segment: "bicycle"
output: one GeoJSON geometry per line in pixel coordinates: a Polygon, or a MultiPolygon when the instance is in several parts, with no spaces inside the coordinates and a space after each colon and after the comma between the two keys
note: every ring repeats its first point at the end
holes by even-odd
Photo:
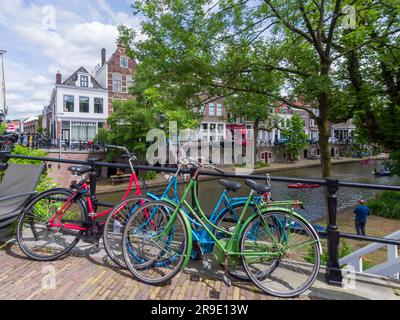
{"type": "MultiPolygon", "coordinates": [[[[187,164],[181,158],[176,173],[170,177],[166,177],[168,184],[162,195],[148,192],[146,196],[136,196],[128,198],[117,204],[108,217],[104,229],[104,239],[105,247],[109,257],[120,267],[127,268],[123,257],[121,245],[122,241],[122,235],[126,221],[137,208],[144,203],[154,200],[160,200],[164,198],[168,198],[175,202],[179,202],[178,186],[179,176],[182,170],[187,164]]],[[[233,222],[237,221],[239,215],[248,197],[228,197],[228,192],[235,192],[241,188],[241,183],[220,179],[219,183],[225,188],[223,192],[220,196],[209,218],[216,226],[228,225],[233,222]]],[[[194,248],[191,253],[192,260],[198,260],[205,254],[211,253],[215,244],[213,240],[202,227],[202,226],[191,217],[189,212],[185,211],[192,227],[193,244],[194,248]]],[[[241,270],[230,270],[231,276],[244,280],[248,279],[241,270]]],[[[270,195],[263,195],[263,197],[255,197],[253,201],[260,202],[264,196],[268,197],[270,195]]],[[[251,202],[251,207],[255,205],[251,202]]],[[[214,233],[218,232],[215,228],[214,233]]],[[[132,250],[131,254],[135,254],[132,250]]]]}
{"type": "MultiPolygon", "coordinates": [[[[91,166],[72,166],[67,169],[74,175],[81,178],[79,182],[73,181],[69,189],[61,188],[56,188],[43,192],[31,200],[23,210],[18,222],[17,233],[17,241],[23,253],[32,259],[39,261],[50,261],[55,260],[69,253],[81,240],[99,245],[99,241],[103,234],[105,221],[98,221],[109,214],[113,208],[97,213],[99,203],[95,193],[89,186],[89,180],[84,176],[90,173],[92,179],[96,179],[96,169],[91,166]]],[[[124,147],[111,146],[106,147],[121,150],[129,156],[129,162],[132,172],[129,184],[122,199],[127,199],[131,194],[134,186],[136,190],[135,195],[143,193],[136,173],[133,167],[133,162],[137,158],[124,147]]]]}
{"type": "Polygon", "coordinates": [[[246,179],[246,184],[250,187],[251,191],[236,224],[231,229],[220,228],[211,222],[201,208],[195,192],[194,195],[194,209],[186,200],[192,190],[196,190],[201,169],[208,167],[218,169],[211,165],[204,166],[200,163],[192,166],[190,182],[178,203],[166,198],[161,201],[151,201],[137,208],[127,221],[123,235],[122,246],[125,262],[134,277],[141,282],[152,285],[161,285],[168,282],[187,266],[192,248],[192,228],[189,220],[183,209],[188,210],[193,217],[205,230],[215,243],[214,256],[225,271],[223,281],[230,286],[229,268],[241,265],[252,282],[265,293],[280,297],[292,297],[301,294],[313,284],[318,274],[320,264],[321,248],[319,237],[311,225],[300,215],[295,212],[293,207],[300,203],[294,200],[290,209],[284,207],[291,203],[287,201],[255,204],[256,212],[245,218],[246,211],[255,196],[270,192],[269,186],[246,179]],[[218,238],[213,231],[213,227],[224,234],[223,238],[218,238]],[[150,221],[157,220],[157,228],[150,227],[150,221]]]}

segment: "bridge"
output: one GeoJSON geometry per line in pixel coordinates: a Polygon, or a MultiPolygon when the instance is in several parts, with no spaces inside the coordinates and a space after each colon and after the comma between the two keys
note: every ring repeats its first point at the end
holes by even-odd
{"type": "MultiPolygon", "coordinates": [[[[388,299],[400,298],[400,284],[399,280],[400,264],[398,253],[398,247],[400,243],[400,230],[382,238],[378,237],[363,236],[341,232],[337,225],[337,199],[336,194],[340,187],[360,188],[382,190],[400,191],[400,187],[382,185],[357,183],[342,181],[330,177],[324,180],[308,179],[302,179],[274,176],[270,180],[279,182],[320,184],[326,187],[327,193],[327,230],[319,232],[320,237],[327,240],[327,246],[328,260],[326,268],[322,268],[322,272],[316,286],[324,293],[327,299],[330,294],[339,297],[347,296],[339,288],[348,288],[352,281],[357,281],[358,290],[362,288],[355,297],[366,299],[377,299],[377,293],[388,299]],[[350,239],[372,243],[339,260],[339,247],[341,239],[350,239]],[[387,257],[386,261],[366,270],[362,269],[362,257],[371,252],[382,249],[387,248],[387,257]]],[[[20,155],[13,155],[6,152],[0,152],[0,162],[6,162],[11,158],[58,163],[65,163],[79,165],[90,165],[93,169],[90,181],[91,193],[96,194],[96,168],[107,167],[129,169],[129,165],[113,163],[100,162],[96,159],[82,160],[76,160],[42,157],[31,157],[20,155]]],[[[249,179],[265,181],[266,177],[262,175],[238,175],[226,173],[225,174],[203,170],[202,175],[214,177],[249,179]]],[[[135,165],[134,169],[139,170],[174,173],[176,169],[172,168],[135,165]]],[[[102,206],[110,206],[110,204],[97,203],[102,206]]],[[[183,174],[189,174],[189,171],[183,170],[183,174]]],[[[321,298],[320,294],[317,298],[321,298]]]]}

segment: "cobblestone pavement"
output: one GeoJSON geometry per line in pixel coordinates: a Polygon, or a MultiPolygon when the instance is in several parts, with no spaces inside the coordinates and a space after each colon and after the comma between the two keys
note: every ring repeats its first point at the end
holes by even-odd
{"type": "MultiPolygon", "coordinates": [[[[161,287],[148,286],[133,280],[129,271],[120,269],[108,261],[104,262],[102,258],[98,255],[84,257],[80,256],[68,256],[61,260],[53,262],[36,262],[27,259],[16,245],[11,245],[0,251],[0,299],[63,299],[68,300],[77,299],[81,300],[104,299],[164,300],[201,299],[207,300],[211,299],[230,300],[269,300],[274,298],[263,294],[255,287],[249,284],[236,282],[232,286],[228,287],[217,278],[221,275],[213,275],[199,264],[199,266],[191,264],[186,272],[180,273],[172,280],[171,284],[161,287]],[[55,284],[51,280],[51,274],[55,274],[55,284]]],[[[301,299],[309,299],[305,297],[301,299]]]]}

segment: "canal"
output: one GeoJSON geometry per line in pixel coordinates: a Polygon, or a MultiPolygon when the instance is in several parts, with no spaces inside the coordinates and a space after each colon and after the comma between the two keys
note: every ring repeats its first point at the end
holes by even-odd
{"type": "MultiPolygon", "coordinates": [[[[316,220],[325,216],[324,191],[323,187],[312,189],[289,189],[286,183],[272,182],[272,193],[275,200],[298,199],[304,201],[305,205],[305,210],[299,210],[301,214],[311,221],[316,220]]],[[[373,176],[372,171],[376,165],[363,165],[357,162],[352,163],[338,164],[333,165],[334,176],[340,180],[352,182],[369,183],[387,185],[400,185],[400,178],[396,176],[390,177],[383,177],[373,176]]],[[[218,184],[216,180],[200,181],[200,187],[199,198],[204,211],[208,213],[211,213],[216,204],[219,196],[224,188],[218,184]]],[[[339,210],[351,206],[356,205],[359,199],[368,199],[374,197],[378,191],[372,190],[348,188],[340,188],[337,194],[339,210]]],[[[296,169],[284,170],[272,173],[273,176],[280,176],[300,178],[321,179],[321,171],[320,167],[311,167],[296,169]]],[[[111,193],[106,195],[102,195],[101,199],[105,201],[118,202],[123,193],[111,193]]],[[[237,192],[231,194],[231,196],[239,196],[248,195],[250,189],[240,180],[236,180],[242,183],[242,189],[237,192]]],[[[151,188],[150,192],[162,192],[164,187],[151,188]]],[[[184,185],[179,185],[180,192],[184,189],[184,185]]]]}

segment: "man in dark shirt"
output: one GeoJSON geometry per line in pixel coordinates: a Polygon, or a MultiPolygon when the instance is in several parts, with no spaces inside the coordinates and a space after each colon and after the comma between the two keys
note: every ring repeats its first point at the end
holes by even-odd
{"type": "Polygon", "coordinates": [[[355,226],[357,234],[365,236],[366,234],[365,229],[367,220],[367,216],[370,215],[370,209],[364,204],[364,200],[360,200],[358,205],[355,209],[354,211],[355,215],[355,226]]]}

